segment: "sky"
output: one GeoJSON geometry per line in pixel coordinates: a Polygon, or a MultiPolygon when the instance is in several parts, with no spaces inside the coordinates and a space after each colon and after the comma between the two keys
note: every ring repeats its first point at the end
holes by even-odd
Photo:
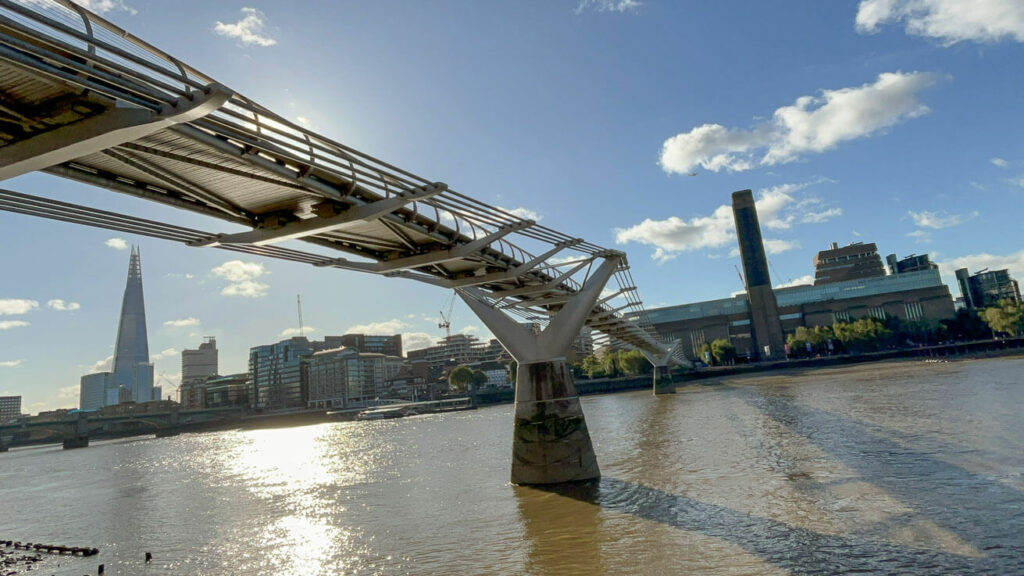
{"type": "MultiPolygon", "coordinates": [[[[626,253],[644,305],[651,308],[723,297],[742,289],[730,204],[731,191],[754,190],[774,285],[809,282],[814,254],[831,243],[875,242],[881,255],[931,254],[955,297],[954,269],[1004,268],[1024,280],[1024,113],[1024,4],[1020,0],[698,1],[667,0],[403,1],[390,0],[306,1],[83,0],[81,4],[246,96],[324,135],[480,200],[518,212],[556,230],[626,253]]],[[[79,377],[110,365],[131,244],[141,249],[151,358],[166,395],[180,381],[180,351],[216,336],[222,374],[246,371],[249,348],[295,335],[299,327],[296,297],[301,294],[305,335],[314,338],[349,332],[403,333],[407,350],[422,347],[444,335],[437,325],[450,293],[420,283],[256,258],[0,212],[0,395],[22,395],[25,413],[77,405],[79,377]]],[[[0,183],[0,187],[216,232],[231,231],[220,222],[47,175],[30,174],[0,183]]],[[[490,338],[481,323],[460,303],[455,304],[451,330],[490,338]]]]}

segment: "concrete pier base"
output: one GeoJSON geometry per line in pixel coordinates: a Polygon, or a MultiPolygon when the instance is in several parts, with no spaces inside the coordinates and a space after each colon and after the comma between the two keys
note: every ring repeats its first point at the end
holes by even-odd
{"type": "Polygon", "coordinates": [[[600,471],[580,402],[567,365],[564,359],[521,365],[517,374],[511,481],[515,484],[549,484],[596,479],[600,477],[600,471]]]}
{"type": "Polygon", "coordinates": [[[89,443],[89,439],[88,436],[76,436],[65,439],[63,442],[63,449],[72,449],[88,447],[89,443]]]}
{"type": "Polygon", "coordinates": [[[177,427],[170,428],[158,429],[155,433],[155,438],[161,438],[177,436],[181,434],[181,428],[177,427]]]}
{"type": "Polygon", "coordinates": [[[9,446],[7,444],[0,442],[0,453],[6,452],[9,450],[9,446]]]}
{"type": "Polygon", "coordinates": [[[653,382],[654,395],[676,394],[676,384],[672,378],[669,370],[669,366],[662,366],[654,365],[653,382]]]}

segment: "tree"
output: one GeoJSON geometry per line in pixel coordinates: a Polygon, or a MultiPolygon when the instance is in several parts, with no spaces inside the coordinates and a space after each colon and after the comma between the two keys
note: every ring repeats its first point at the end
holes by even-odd
{"type": "Polygon", "coordinates": [[[650,370],[652,365],[643,354],[638,350],[620,350],[617,354],[617,363],[620,368],[626,375],[633,376],[641,375],[650,370]]]}
{"type": "Polygon", "coordinates": [[[837,339],[851,352],[863,352],[877,350],[892,343],[893,332],[887,328],[882,321],[872,317],[865,317],[852,322],[837,322],[833,324],[833,331],[837,339]]]}
{"type": "Polygon", "coordinates": [[[604,376],[605,373],[602,361],[596,355],[590,355],[585,357],[581,363],[581,371],[589,378],[595,378],[604,376]]]}
{"type": "Polygon", "coordinates": [[[618,356],[615,352],[609,351],[605,351],[602,356],[601,359],[602,366],[605,376],[611,378],[618,377],[621,372],[620,366],[618,360],[618,356]]]}
{"type": "Polygon", "coordinates": [[[464,365],[460,365],[449,372],[449,384],[459,392],[465,392],[468,387],[473,381],[473,374],[474,370],[464,365]]]}
{"type": "Polygon", "coordinates": [[[482,370],[474,369],[471,375],[471,383],[475,388],[479,388],[487,383],[489,379],[488,375],[482,370]]]}
{"type": "Polygon", "coordinates": [[[736,356],[736,350],[729,340],[725,339],[717,339],[711,342],[710,349],[712,355],[719,364],[727,365],[732,363],[736,356]]]}
{"type": "Polygon", "coordinates": [[[703,344],[701,351],[702,356],[706,358],[710,357],[712,365],[725,365],[730,363],[735,359],[736,355],[735,348],[728,339],[717,339],[711,342],[703,344]]]}
{"type": "Polygon", "coordinates": [[[981,312],[980,316],[994,332],[1007,333],[1015,337],[1024,332],[1024,304],[1008,299],[998,301],[997,306],[986,308],[981,312]]]}

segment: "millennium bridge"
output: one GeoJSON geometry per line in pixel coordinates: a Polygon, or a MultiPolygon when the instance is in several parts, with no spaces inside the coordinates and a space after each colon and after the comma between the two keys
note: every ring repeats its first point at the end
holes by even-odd
{"type": "Polygon", "coordinates": [[[520,217],[378,159],[291,122],[69,0],[0,1],[0,181],[37,171],[213,217],[247,229],[236,234],[205,231],[0,189],[0,210],[180,242],[190,247],[219,249],[337,269],[408,279],[454,290],[518,362],[511,476],[515,484],[540,484],[598,478],[600,471],[566,359],[571,343],[585,325],[597,333],[596,343],[639,350],[655,365],[654,394],[674,393],[667,367],[684,359],[677,346],[661,341],[650,325],[629,270],[626,255],[520,217]],[[300,240],[328,255],[280,245],[287,240],[300,240]]]}

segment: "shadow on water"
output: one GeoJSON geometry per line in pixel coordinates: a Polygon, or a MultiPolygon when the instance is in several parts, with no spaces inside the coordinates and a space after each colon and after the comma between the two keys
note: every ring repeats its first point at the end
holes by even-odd
{"type": "MultiPolygon", "coordinates": [[[[770,564],[795,574],[931,574],[944,573],[999,574],[1020,573],[1024,566],[1019,551],[1007,550],[1008,554],[971,558],[934,550],[904,546],[856,536],[823,534],[780,522],[756,516],[627,481],[606,477],[597,482],[543,486],[519,489],[543,492],[591,504],[604,511],[625,514],[733,543],[770,564]]],[[[541,537],[527,526],[527,534],[532,540],[541,537]]],[[[523,492],[521,500],[530,496],[523,492]]]]}
{"type": "Polygon", "coordinates": [[[811,442],[869,482],[884,489],[914,509],[915,513],[954,533],[990,557],[1004,557],[1014,560],[1017,573],[1024,573],[1024,493],[985,475],[977,474],[936,458],[933,454],[915,449],[872,433],[868,427],[826,411],[802,405],[784,396],[763,394],[751,389],[732,389],[731,393],[736,394],[765,414],[811,442]]]}

